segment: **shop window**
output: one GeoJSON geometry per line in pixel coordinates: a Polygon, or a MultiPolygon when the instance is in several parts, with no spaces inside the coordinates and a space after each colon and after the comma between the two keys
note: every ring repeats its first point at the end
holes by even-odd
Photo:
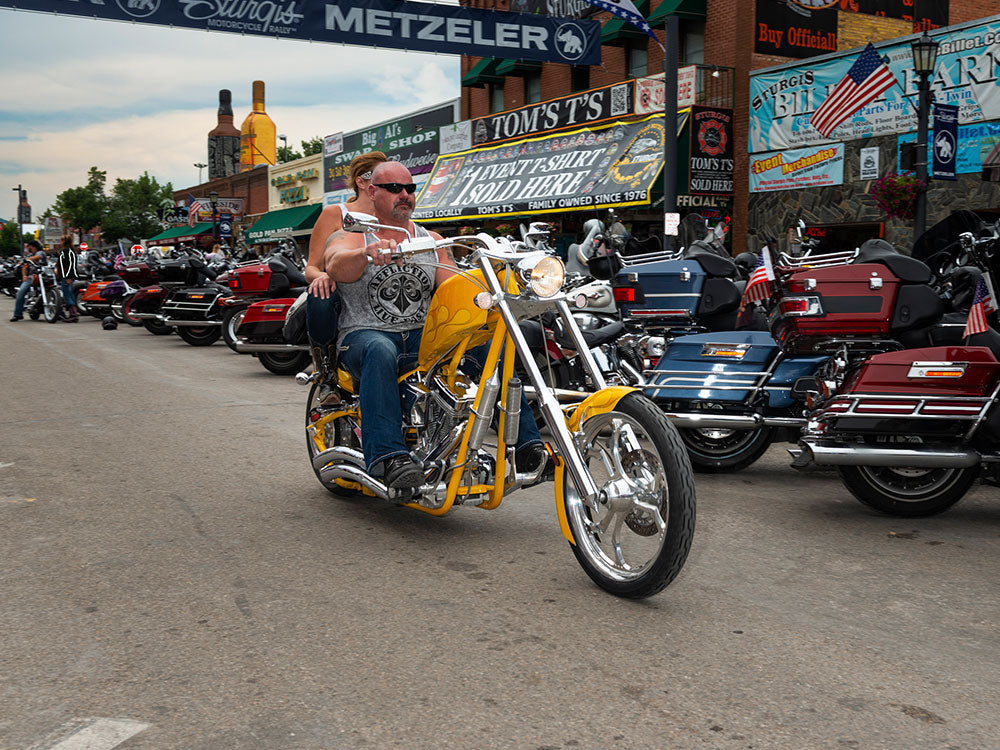
{"type": "Polygon", "coordinates": [[[644,43],[632,44],[626,47],[626,69],[627,77],[631,78],[644,77],[647,75],[647,49],[644,43]]]}
{"type": "Polygon", "coordinates": [[[588,90],[590,87],[590,70],[589,66],[573,66],[571,69],[571,86],[573,92],[588,90]]]}
{"type": "Polygon", "coordinates": [[[503,84],[489,84],[489,90],[490,112],[495,113],[503,111],[504,107],[504,88],[503,84]]]}
{"type": "Polygon", "coordinates": [[[681,28],[681,49],[682,59],[685,64],[704,64],[705,21],[683,21],[681,28]]]}
{"type": "Polygon", "coordinates": [[[528,104],[536,103],[541,101],[541,72],[530,74],[524,78],[525,94],[525,102],[528,104]]]}

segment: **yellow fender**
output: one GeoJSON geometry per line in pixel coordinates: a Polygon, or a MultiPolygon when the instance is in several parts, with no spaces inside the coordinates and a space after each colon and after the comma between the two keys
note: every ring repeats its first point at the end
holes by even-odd
{"type": "MultiPolygon", "coordinates": [[[[627,395],[634,392],[642,392],[638,388],[623,386],[609,386],[588,396],[572,413],[567,421],[567,425],[572,433],[578,431],[583,422],[592,416],[614,410],[618,402],[627,395]]],[[[560,527],[564,536],[571,544],[577,545],[566,515],[563,492],[565,477],[565,460],[558,460],[555,472],[555,496],[560,527]]]]}

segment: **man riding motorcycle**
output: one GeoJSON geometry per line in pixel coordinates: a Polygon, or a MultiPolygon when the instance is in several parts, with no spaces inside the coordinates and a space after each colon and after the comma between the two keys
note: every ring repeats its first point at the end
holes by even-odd
{"type": "MultiPolygon", "coordinates": [[[[342,303],[338,341],[340,361],[358,385],[360,397],[362,444],[367,471],[374,473],[379,465],[386,484],[393,489],[417,488],[424,480],[422,469],[411,459],[402,436],[402,407],[396,378],[403,368],[416,361],[423,325],[434,289],[457,270],[449,248],[412,255],[404,261],[390,258],[398,242],[407,238],[404,229],[414,236],[440,236],[412,223],[415,185],[408,169],[399,162],[384,162],[376,167],[367,188],[375,208],[375,216],[382,228],[363,235],[342,230],[334,234],[323,259],[326,271],[338,286],[342,303]]],[[[529,408],[522,408],[518,449],[526,467],[537,467],[547,457],[529,408]]]]}

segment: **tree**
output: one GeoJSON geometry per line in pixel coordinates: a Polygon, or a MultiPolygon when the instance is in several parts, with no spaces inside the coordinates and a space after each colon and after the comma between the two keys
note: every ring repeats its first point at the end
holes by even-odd
{"type": "Polygon", "coordinates": [[[87,232],[100,223],[107,204],[107,199],[104,193],[104,189],[106,181],[106,171],[99,170],[95,167],[91,167],[88,173],[87,185],[68,189],[59,194],[51,208],[55,214],[65,216],[71,225],[80,228],[83,232],[87,232]]]}
{"type": "Polygon", "coordinates": [[[108,199],[102,223],[102,239],[111,242],[124,238],[133,241],[148,238],[162,231],[162,226],[158,218],[158,211],[165,202],[172,204],[173,189],[171,183],[161,185],[146,172],[136,179],[117,179],[108,199]]]}
{"type": "Polygon", "coordinates": [[[21,246],[18,240],[18,223],[11,221],[7,221],[0,228],[0,256],[14,256],[21,254],[21,246]]]}
{"type": "Polygon", "coordinates": [[[282,146],[277,147],[277,160],[279,164],[285,163],[291,161],[302,158],[302,154],[288,147],[282,146]]]}
{"type": "Polygon", "coordinates": [[[303,140],[301,143],[303,150],[304,156],[309,156],[321,153],[323,146],[323,139],[319,135],[309,140],[303,140]]]}

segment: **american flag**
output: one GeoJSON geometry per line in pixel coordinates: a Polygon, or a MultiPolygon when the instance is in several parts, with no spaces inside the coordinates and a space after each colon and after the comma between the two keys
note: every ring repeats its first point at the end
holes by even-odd
{"type": "Polygon", "coordinates": [[[969,316],[963,334],[963,338],[988,330],[988,325],[986,319],[986,304],[989,297],[986,284],[983,278],[980,278],[977,285],[972,305],[970,309],[969,316]]]}
{"type": "Polygon", "coordinates": [[[836,85],[819,108],[811,115],[810,122],[824,137],[828,137],[838,125],[897,82],[894,76],[870,41],[842,80],[836,85]]]}
{"type": "Polygon", "coordinates": [[[662,45],[643,15],[631,0],[585,0],[590,4],[607,11],[638,28],[649,36],[662,47],[662,45]]]}
{"type": "Polygon", "coordinates": [[[190,227],[193,227],[197,221],[198,215],[202,208],[202,204],[195,198],[189,194],[188,219],[188,223],[190,227]]]}
{"type": "Polygon", "coordinates": [[[766,245],[761,251],[758,263],[748,280],[741,301],[741,309],[754,302],[762,301],[769,298],[771,294],[771,281],[775,279],[769,250],[766,245]]]}

